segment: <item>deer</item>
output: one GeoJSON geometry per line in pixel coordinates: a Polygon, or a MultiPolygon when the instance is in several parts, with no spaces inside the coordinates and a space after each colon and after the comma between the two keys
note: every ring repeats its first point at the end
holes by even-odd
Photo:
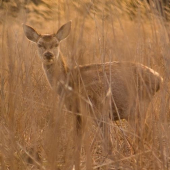
{"type": "MultiPolygon", "coordinates": [[[[158,72],[142,64],[133,62],[123,61],[115,61],[103,63],[97,63],[85,65],[78,65],[70,69],[68,65],[65,61],[65,58],[60,51],[60,43],[69,36],[71,29],[71,20],[58,29],[58,31],[53,34],[40,34],[33,28],[27,25],[23,24],[23,29],[26,37],[32,42],[36,44],[38,48],[38,52],[42,62],[42,66],[48,82],[52,90],[56,92],[61,98],[64,94],[64,104],[69,111],[73,111],[77,113],[81,113],[82,109],[90,110],[91,115],[95,118],[101,119],[102,116],[107,116],[110,120],[115,121],[122,119],[127,120],[130,124],[135,125],[142,129],[146,115],[147,109],[154,95],[160,90],[163,79],[158,72]]],[[[76,124],[77,132],[81,137],[80,132],[82,128],[83,119],[83,115],[77,114],[76,117],[76,124]]],[[[83,114],[86,114],[85,110],[83,114]]]]}

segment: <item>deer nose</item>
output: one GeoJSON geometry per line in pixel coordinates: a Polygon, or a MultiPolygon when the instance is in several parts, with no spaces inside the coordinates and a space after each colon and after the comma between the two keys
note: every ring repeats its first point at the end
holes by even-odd
{"type": "Polygon", "coordinates": [[[53,58],[53,54],[49,52],[46,52],[44,55],[46,59],[52,59],[53,58]]]}

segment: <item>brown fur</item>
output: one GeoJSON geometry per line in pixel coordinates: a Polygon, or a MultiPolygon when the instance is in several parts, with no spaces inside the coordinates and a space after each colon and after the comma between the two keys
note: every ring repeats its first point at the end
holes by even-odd
{"type": "MultiPolygon", "coordinates": [[[[100,115],[104,104],[104,101],[107,97],[107,93],[111,87],[112,105],[112,114],[114,120],[117,120],[119,116],[123,119],[128,119],[136,114],[134,113],[138,102],[145,111],[147,108],[144,109],[145,105],[150,102],[152,98],[159,89],[161,84],[163,80],[159,74],[153,70],[141,64],[128,62],[113,62],[111,63],[97,64],[93,64],[82,66],[75,67],[73,70],[68,70],[67,75],[71,71],[76,78],[74,78],[74,83],[70,80],[68,84],[74,89],[75,79],[79,84],[79,90],[80,94],[87,98],[92,104],[93,109],[100,115]],[[114,107],[113,99],[116,105],[114,107]]],[[[70,104],[71,103],[72,99],[68,99],[70,104]]],[[[73,103],[70,105],[75,105],[73,103]]]]}
{"type": "Polygon", "coordinates": [[[58,30],[57,34],[47,35],[39,35],[33,28],[24,25],[24,30],[27,37],[32,41],[36,42],[38,36],[39,38],[37,44],[42,43],[46,47],[39,47],[39,54],[42,59],[43,63],[43,67],[49,83],[52,88],[60,94],[62,90],[69,91],[65,98],[65,104],[69,110],[75,105],[75,101],[73,96],[75,96],[77,102],[75,110],[80,111],[80,106],[78,100],[84,99],[85,103],[91,108],[89,109],[94,111],[96,116],[100,115],[99,118],[102,114],[102,108],[104,108],[109,98],[111,102],[110,108],[111,116],[115,120],[120,118],[130,120],[135,118],[137,113],[141,116],[145,117],[146,111],[149,104],[152,98],[159,89],[163,80],[161,76],[155,71],[150,68],[138,63],[124,62],[115,62],[99,64],[93,64],[75,67],[74,69],[70,70],[64,61],[64,59],[60,52],[58,43],[67,37],[70,31],[71,27],[71,22],[64,25],[58,30]],[[45,55],[47,52],[51,54],[52,60],[47,60],[45,55]],[[64,87],[70,87],[72,90],[72,92],[68,90],[64,87]],[[74,92],[78,88],[78,94],[74,92]],[[111,93],[108,98],[108,92],[111,93]],[[54,44],[58,44],[55,47],[54,44]]]}

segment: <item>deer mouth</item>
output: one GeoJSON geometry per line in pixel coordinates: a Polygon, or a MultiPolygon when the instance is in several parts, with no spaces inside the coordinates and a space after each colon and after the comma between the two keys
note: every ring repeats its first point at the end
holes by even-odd
{"type": "Polygon", "coordinates": [[[54,56],[49,56],[51,57],[47,56],[44,56],[43,59],[44,64],[48,64],[47,65],[54,63],[54,56]]]}
{"type": "Polygon", "coordinates": [[[44,59],[43,63],[44,61],[44,64],[49,65],[54,63],[54,58],[50,58],[52,59],[44,59]]]}

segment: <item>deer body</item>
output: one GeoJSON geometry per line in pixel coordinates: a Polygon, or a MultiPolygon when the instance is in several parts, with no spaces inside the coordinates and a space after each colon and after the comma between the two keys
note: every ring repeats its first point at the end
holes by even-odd
{"type": "MultiPolygon", "coordinates": [[[[128,62],[115,62],[100,64],[93,64],[75,67],[73,70],[70,70],[66,67],[61,55],[58,61],[51,65],[43,65],[44,70],[48,81],[51,87],[56,90],[60,96],[62,89],[63,85],[66,84],[74,91],[74,84],[75,82],[79,83],[79,93],[89,99],[96,114],[100,115],[103,105],[105,99],[110,88],[114,103],[112,101],[112,116],[114,120],[122,119],[127,119],[134,115],[136,110],[133,108],[137,105],[137,101],[145,105],[149,103],[155,93],[159,90],[162,79],[157,72],[141,64],[134,63],[128,62]],[[75,75],[76,75],[76,79],[73,80],[71,76],[68,78],[68,75],[70,72],[75,75]],[[116,106],[113,106],[115,102],[116,106]],[[67,79],[70,80],[67,82],[67,79]]],[[[73,95],[70,91],[68,96],[67,96],[65,101],[67,109],[70,110],[72,105],[76,105],[72,99],[73,95]]],[[[76,110],[79,111],[79,107],[78,104],[76,110]]],[[[66,89],[63,88],[63,90],[68,90],[66,89]]]]}
{"type": "Polygon", "coordinates": [[[112,118],[117,121],[119,118],[124,119],[128,119],[136,114],[134,108],[139,101],[143,106],[151,100],[153,95],[159,90],[161,81],[161,77],[156,72],[149,68],[140,64],[127,62],[113,62],[111,63],[97,64],[93,64],[85,66],[80,66],[79,68],[81,77],[87,93],[87,95],[92,103],[93,106],[99,115],[104,104],[104,100],[108,97],[107,94],[110,88],[111,102],[111,106],[112,118]]]}
{"type": "MultiPolygon", "coordinates": [[[[92,106],[96,113],[100,114],[101,109],[103,106],[104,101],[108,98],[107,94],[110,90],[112,104],[110,105],[112,114],[114,121],[120,118],[124,119],[128,119],[129,117],[133,117],[138,106],[136,105],[142,105],[147,107],[150,101],[155,94],[160,88],[162,80],[162,77],[155,71],[143,65],[138,63],[126,62],[114,62],[99,64],[93,64],[81,66],[78,66],[71,70],[68,68],[60,51],[59,45],[62,40],[66,38],[69,34],[71,27],[71,22],[68,22],[60,28],[56,34],[51,34],[41,35],[37,33],[34,29],[26,25],[24,25],[25,36],[26,35],[28,39],[38,44],[38,51],[43,63],[43,67],[48,81],[51,87],[60,95],[62,91],[66,85],[74,90],[75,83],[79,90],[80,94],[85,98],[91,102],[92,106]],[[73,77],[69,75],[74,75],[74,80],[73,77]]],[[[72,99],[73,93],[68,94],[65,100],[68,110],[70,106],[75,105],[72,99]]],[[[76,110],[79,111],[79,106],[78,104],[76,110]]]]}

